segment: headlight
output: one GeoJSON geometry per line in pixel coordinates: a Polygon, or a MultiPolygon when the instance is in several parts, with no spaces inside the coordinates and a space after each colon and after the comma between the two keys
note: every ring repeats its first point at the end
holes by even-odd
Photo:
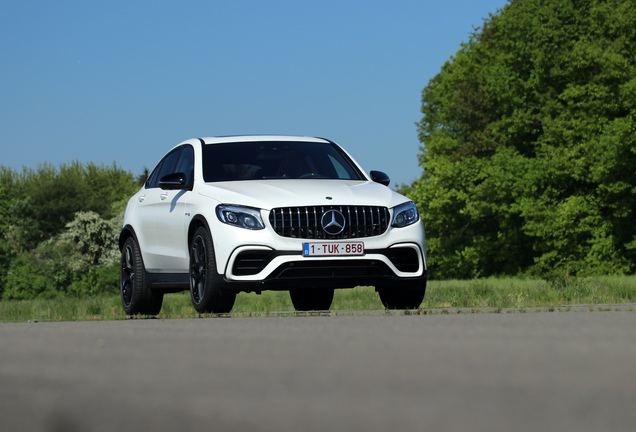
{"type": "Polygon", "coordinates": [[[399,228],[408,226],[413,224],[419,220],[419,215],[416,207],[413,202],[408,202],[397,206],[394,209],[394,213],[392,225],[393,227],[397,227],[399,228]]]}
{"type": "Polygon", "coordinates": [[[216,207],[217,216],[220,221],[229,225],[252,230],[264,229],[264,225],[259,210],[257,209],[235,205],[220,205],[216,207]]]}

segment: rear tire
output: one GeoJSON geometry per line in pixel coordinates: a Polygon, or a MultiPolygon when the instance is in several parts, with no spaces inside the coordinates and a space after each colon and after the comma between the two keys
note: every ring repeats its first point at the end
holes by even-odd
{"type": "Polygon", "coordinates": [[[387,287],[378,287],[377,290],[382,303],[386,309],[416,309],[420,307],[425,295],[426,285],[426,281],[414,285],[387,287]]]}
{"type": "Polygon", "coordinates": [[[290,295],[293,306],[298,311],[329,310],[333,301],[334,293],[334,288],[296,288],[290,290],[290,295]]]}
{"type": "Polygon", "coordinates": [[[233,307],[236,297],[236,292],[228,290],[221,289],[220,286],[222,279],[217,270],[212,238],[208,231],[203,227],[199,227],[195,232],[190,245],[190,289],[193,306],[198,313],[229,313],[233,307]]]}
{"type": "Polygon", "coordinates": [[[124,311],[129,315],[135,315],[139,314],[148,315],[157,315],[161,310],[163,299],[163,292],[153,290],[149,288],[145,280],[145,270],[139,246],[133,237],[129,237],[124,243],[121,251],[120,270],[120,291],[124,311]]]}

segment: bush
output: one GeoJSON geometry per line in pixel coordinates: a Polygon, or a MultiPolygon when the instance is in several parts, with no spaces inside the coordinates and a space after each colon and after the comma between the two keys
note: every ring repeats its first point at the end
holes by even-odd
{"type": "Polygon", "coordinates": [[[20,173],[0,165],[0,299],[48,299],[69,295],[78,297],[115,292],[118,286],[118,263],[119,254],[117,240],[127,199],[139,188],[131,174],[120,169],[114,164],[108,167],[76,162],[56,168],[44,163],[35,170],[25,169],[20,173]]]}

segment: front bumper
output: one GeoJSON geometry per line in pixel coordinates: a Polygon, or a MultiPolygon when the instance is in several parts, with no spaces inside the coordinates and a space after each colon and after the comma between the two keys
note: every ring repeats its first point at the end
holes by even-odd
{"type": "MultiPolygon", "coordinates": [[[[303,256],[303,243],[313,240],[284,237],[275,233],[268,217],[263,217],[267,228],[254,231],[222,225],[216,220],[212,220],[211,226],[218,270],[228,287],[240,291],[254,291],[284,289],[292,287],[323,287],[346,288],[364,285],[408,284],[426,280],[427,271],[425,234],[422,222],[401,228],[389,227],[383,234],[358,239],[364,243],[364,255],[354,256],[303,256]]],[[[330,243],[329,239],[320,242],[330,243]]]]}
{"type": "Polygon", "coordinates": [[[363,256],[333,257],[305,257],[297,252],[280,252],[267,247],[250,245],[239,247],[231,255],[224,277],[227,287],[241,291],[253,291],[283,289],[294,287],[309,287],[350,288],[363,285],[411,284],[426,280],[426,268],[424,254],[419,245],[415,243],[402,243],[383,250],[367,250],[363,256]]]}

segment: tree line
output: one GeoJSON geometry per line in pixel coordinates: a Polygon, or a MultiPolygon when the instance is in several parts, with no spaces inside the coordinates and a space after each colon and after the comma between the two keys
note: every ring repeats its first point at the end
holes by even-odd
{"type": "Polygon", "coordinates": [[[468,278],[481,276],[530,274],[544,276],[555,272],[576,275],[632,273],[636,270],[636,52],[636,0],[513,0],[488,18],[422,91],[422,120],[417,124],[421,146],[418,160],[423,170],[421,178],[402,189],[419,205],[427,231],[431,276],[439,278],[468,278]]]}
{"type": "Polygon", "coordinates": [[[55,167],[49,164],[42,164],[36,169],[13,170],[0,165],[0,298],[4,300],[17,299],[50,298],[66,295],[83,296],[117,292],[119,275],[119,253],[117,241],[123,219],[123,214],[128,198],[138,190],[144,179],[135,180],[132,174],[114,164],[110,166],[74,162],[55,167]]]}

